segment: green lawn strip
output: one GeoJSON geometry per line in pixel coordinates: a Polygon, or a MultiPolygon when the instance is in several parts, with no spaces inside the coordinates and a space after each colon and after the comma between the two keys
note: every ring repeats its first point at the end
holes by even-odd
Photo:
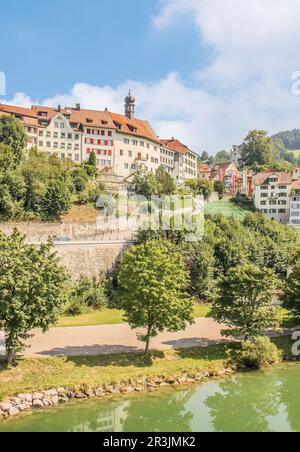
{"type": "MultiPolygon", "coordinates": [[[[129,378],[135,380],[147,377],[178,377],[184,374],[192,375],[204,371],[212,371],[224,369],[227,365],[228,352],[237,345],[231,344],[219,344],[209,346],[152,353],[152,362],[146,361],[143,353],[136,353],[73,357],[60,357],[33,359],[19,359],[17,367],[7,368],[0,360],[0,400],[19,393],[39,391],[63,386],[72,389],[84,385],[96,387],[105,384],[111,385],[121,383],[128,383],[129,378]]],[[[272,339],[288,358],[291,354],[292,339],[285,337],[272,339]]]]}
{"type": "Polygon", "coordinates": [[[75,357],[60,357],[33,359],[20,359],[17,366],[9,369],[0,360],[0,400],[12,395],[20,393],[39,391],[63,386],[73,388],[83,385],[93,386],[126,382],[131,378],[136,379],[146,377],[179,376],[186,373],[199,372],[203,370],[217,370],[225,367],[227,345],[213,345],[207,347],[186,349],[174,351],[157,352],[153,354],[152,364],[146,361],[143,353],[136,353],[75,357]]]}
{"type": "Polygon", "coordinates": [[[235,204],[229,200],[219,200],[221,201],[216,201],[208,203],[205,207],[205,214],[208,215],[214,215],[221,214],[228,217],[232,217],[238,220],[243,220],[245,217],[249,212],[249,211],[235,204]]]}
{"type": "MultiPolygon", "coordinates": [[[[113,310],[107,309],[100,311],[94,310],[90,308],[86,308],[83,313],[77,316],[62,316],[59,321],[59,323],[54,327],[72,327],[85,326],[108,325],[119,324],[124,323],[124,312],[120,310],[113,310]]],[[[195,318],[206,317],[210,310],[210,306],[205,304],[201,305],[196,305],[194,313],[195,318]]]]}

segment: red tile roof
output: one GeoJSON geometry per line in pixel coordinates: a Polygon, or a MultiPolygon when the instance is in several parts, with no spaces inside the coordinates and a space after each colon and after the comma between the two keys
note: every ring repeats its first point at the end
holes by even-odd
{"type": "Polygon", "coordinates": [[[263,185],[267,182],[269,178],[273,176],[278,176],[278,181],[274,184],[278,184],[282,185],[283,184],[288,185],[292,183],[292,175],[291,173],[279,172],[269,171],[265,171],[267,172],[263,172],[259,173],[253,177],[253,182],[255,186],[263,185]]]}
{"type": "Polygon", "coordinates": [[[127,117],[116,113],[108,112],[109,115],[114,124],[114,128],[116,128],[122,132],[126,134],[142,137],[149,139],[155,142],[160,143],[160,142],[149,122],[144,120],[136,119],[130,119],[127,117]]]}
{"type": "Polygon", "coordinates": [[[66,107],[62,109],[54,108],[43,106],[32,106],[31,109],[20,107],[0,104],[0,114],[14,114],[21,117],[25,125],[44,127],[38,122],[42,120],[47,121],[51,121],[56,115],[61,114],[70,117],[69,121],[80,126],[101,128],[118,130],[123,133],[138,137],[145,138],[160,144],[160,142],[149,122],[138,119],[130,119],[125,116],[107,111],[100,111],[84,109],[79,109],[66,107]],[[40,115],[40,112],[47,113],[47,116],[40,115]]]}
{"type": "Polygon", "coordinates": [[[162,144],[166,146],[172,150],[179,153],[183,155],[186,155],[189,150],[189,148],[178,140],[173,138],[171,139],[164,139],[160,140],[162,144]]]}

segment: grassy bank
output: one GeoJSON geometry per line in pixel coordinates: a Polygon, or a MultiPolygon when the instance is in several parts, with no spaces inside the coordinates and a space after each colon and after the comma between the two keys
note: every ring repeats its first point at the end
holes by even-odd
{"type": "MultiPolygon", "coordinates": [[[[3,362],[0,362],[0,400],[18,393],[31,392],[63,386],[69,388],[74,388],[81,385],[96,386],[106,384],[110,385],[125,382],[131,379],[138,379],[144,377],[179,377],[184,374],[218,370],[222,369],[227,366],[227,360],[228,352],[237,345],[219,344],[206,347],[191,348],[153,353],[152,362],[146,361],[143,353],[138,353],[76,357],[60,357],[41,359],[20,359],[17,366],[7,369],[3,362]]],[[[289,338],[278,338],[273,340],[287,357],[291,354],[291,342],[289,338]]]]}
{"type": "MultiPolygon", "coordinates": [[[[107,325],[120,324],[124,322],[124,312],[120,310],[114,310],[106,309],[102,311],[97,311],[90,308],[85,308],[82,314],[75,316],[62,316],[59,321],[59,323],[54,327],[71,327],[86,326],[107,325]]],[[[206,317],[210,309],[210,305],[197,305],[194,310],[194,317],[197,318],[206,317]]]]}
{"type": "Polygon", "coordinates": [[[235,204],[229,200],[219,200],[221,201],[216,201],[208,203],[205,207],[205,214],[208,215],[219,215],[221,214],[227,217],[232,217],[237,220],[241,220],[242,221],[249,212],[248,210],[244,209],[236,204],[235,204]]]}

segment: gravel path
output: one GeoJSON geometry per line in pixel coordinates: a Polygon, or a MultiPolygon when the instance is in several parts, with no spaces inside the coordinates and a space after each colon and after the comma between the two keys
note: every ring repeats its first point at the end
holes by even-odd
{"type": "MultiPolygon", "coordinates": [[[[141,349],[144,345],[137,341],[136,335],[136,331],[131,330],[127,324],[111,325],[80,327],[54,328],[44,334],[40,331],[33,331],[32,336],[27,342],[30,347],[25,351],[24,356],[31,357],[66,356],[93,355],[100,354],[124,352],[133,352],[141,349]]],[[[222,326],[216,323],[212,319],[200,318],[185,331],[177,333],[164,333],[153,339],[151,345],[152,349],[160,350],[198,346],[203,346],[224,341],[220,334],[222,326]]],[[[3,334],[0,332],[0,355],[4,353],[4,345],[3,334]]]]}

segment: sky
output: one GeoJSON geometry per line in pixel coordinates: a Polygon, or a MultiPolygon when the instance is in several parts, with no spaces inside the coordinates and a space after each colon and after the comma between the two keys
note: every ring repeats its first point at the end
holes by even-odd
{"type": "Polygon", "coordinates": [[[251,128],[266,129],[270,134],[300,126],[300,94],[293,84],[300,78],[300,56],[299,52],[300,30],[300,0],[189,0],[115,0],[111,3],[106,0],[28,0],[24,2],[11,0],[1,5],[0,26],[0,71],[6,75],[6,95],[0,98],[0,102],[28,106],[35,104],[71,106],[80,102],[83,108],[108,109],[123,113],[125,95],[131,88],[137,100],[136,115],[151,122],[157,134],[163,138],[176,137],[198,152],[205,150],[213,154],[222,149],[230,149],[233,144],[239,144],[251,128]]]}

